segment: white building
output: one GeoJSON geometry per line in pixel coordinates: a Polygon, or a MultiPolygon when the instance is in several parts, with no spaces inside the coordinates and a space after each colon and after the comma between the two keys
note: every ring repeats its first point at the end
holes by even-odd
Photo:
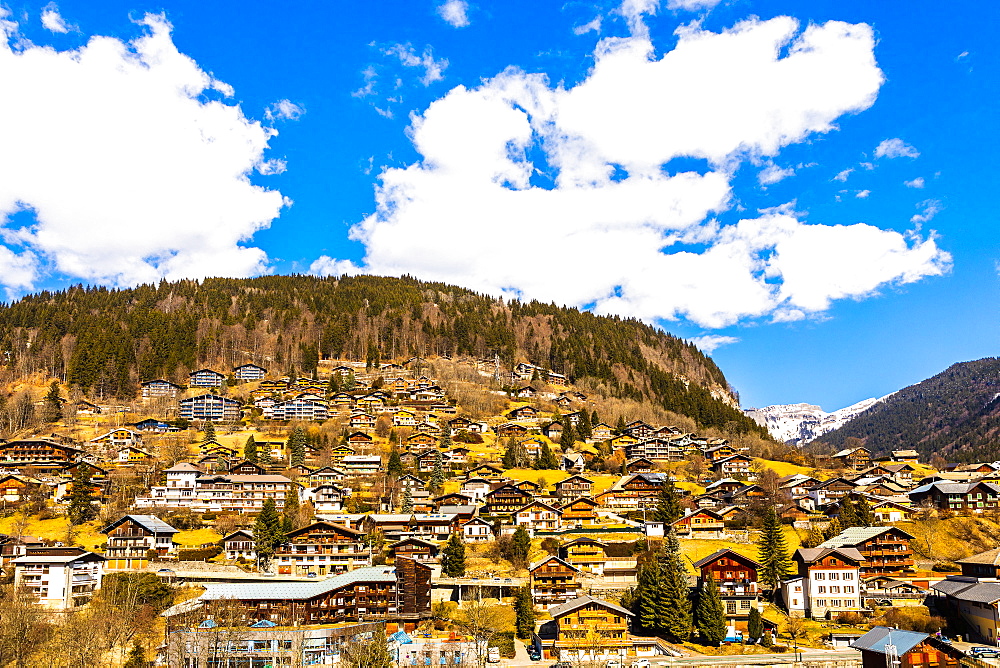
{"type": "Polygon", "coordinates": [[[860,572],[861,564],[867,560],[856,548],[799,548],[792,558],[798,570],[798,577],[783,583],[783,594],[789,597],[785,599],[790,612],[807,615],[813,617],[834,616],[841,612],[862,610],[860,572]],[[791,603],[799,597],[803,598],[800,603],[791,603]]]}
{"type": "Polygon", "coordinates": [[[28,554],[13,560],[15,586],[22,585],[38,597],[40,605],[51,609],[64,610],[86,604],[100,588],[104,570],[105,557],[77,548],[30,548],[28,554]]]}
{"type": "Polygon", "coordinates": [[[340,465],[347,475],[376,475],[381,469],[382,465],[380,456],[374,455],[351,455],[343,458],[340,465]]]}
{"type": "MultiPolygon", "coordinates": [[[[256,513],[261,510],[266,499],[273,499],[279,511],[283,508],[286,491],[291,488],[299,489],[298,485],[284,476],[264,473],[257,467],[260,472],[251,474],[235,473],[216,474],[204,473],[197,467],[189,463],[180,463],[165,471],[166,485],[152,487],[148,496],[135,498],[136,508],[167,507],[186,507],[198,512],[217,512],[228,511],[256,513]]],[[[240,467],[254,466],[243,463],[240,467]]]]}

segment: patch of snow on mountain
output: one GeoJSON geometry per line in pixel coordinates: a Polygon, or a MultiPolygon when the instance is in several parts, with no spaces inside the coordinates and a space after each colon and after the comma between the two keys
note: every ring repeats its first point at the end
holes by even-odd
{"type": "Polygon", "coordinates": [[[864,411],[887,397],[866,399],[849,406],[830,413],[824,412],[820,406],[802,403],[785,405],[777,405],[760,408],[748,408],[743,411],[758,423],[768,429],[772,436],[781,441],[801,446],[823,435],[840,427],[864,411]]]}

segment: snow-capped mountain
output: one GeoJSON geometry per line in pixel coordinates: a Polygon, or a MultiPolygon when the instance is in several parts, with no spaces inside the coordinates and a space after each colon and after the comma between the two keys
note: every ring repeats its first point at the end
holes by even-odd
{"type": "Polygon", "coordinates": [[[841,426],[886,397],[865,399],[852,405],[830,413],[825,412],[819,406],[802,403],[786,405],[775,405],[762,408],[748,408],[743,411],[759,424],[767,428],[771,435],[781,441],[801,446],[841,426]]]}

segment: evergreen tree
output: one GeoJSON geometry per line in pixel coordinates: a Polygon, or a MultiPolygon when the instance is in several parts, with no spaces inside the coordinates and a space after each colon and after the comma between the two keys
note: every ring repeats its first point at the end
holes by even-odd
{"type": "Polygon", "coordinates": [[[710,572],[698,594],[698,598],[694,613],[696,626],[703,643],[712,646],[719,646],[725,638],[727,629],[725,613],[718,586],[710,572]]]}
{"type": "Polygon", "coordinates": [[[270,447],[266,446],[258,449],[257,457],[258,459],[257,464],[266,470],[270,468],[273,465],[273,461],[270,447]]]}
{"type": "Polygon", "coordinates": [[[258,568],[263,571],[267,571],[276,549],[283,542],[284,536],[282,529],[282,521],[277,511],[276,504],[272,498],[268,498],[264,502],[262,509],[256,518],[253,532],[258,558],[258,568]]]}
{"type": "Polygon", "coordinates": [[[400,478],[404,473],[404,469],[399,452],[395,447],[393,447],[387,465],[387,471],[388,475],[394,478],[400,478]]]}
{"type": "Polygon", "coordinates": [[[580,420],[577,426],[577,432],[581,441],[585,441],[591,437],[591,428],[590,417],[586,410],[582,410],[580,413],[580,420]]]}
{"type": "Polygon", "coordinates": [[[748,635],[751,642],[757,642],[764,636],[764,629],[763,618],[756,605],[753,605],[749,614],[748,627],[748,635]]]}
{"type": "Polygon", "coordinates": [[[791,575],[791,562],[789,557],[786,539],[776,513],[773,507],[769,507],[765,515],[762,531],[758,541],[759,561],[761,567],[758,573],[758,577],[762,584],[774,591],[791,575]]]}
{"type": "Polygon", "coordinates": [[[592,428],[600,423],[599,417],[596,409],[592,411],[590,419],[591,428],[592,428]]]}
{"type": "Polygon", "coordinates": [[[328,395],[334,395],[340,391],[340,373],[332,373],[330,377],[328,382],[326,391],[328,395]]]}
{"type": "Polygon", "coordinates": [[[512,550],[514,559],[513,560],[515,567],[523,567],[527,565],[531,544],[531,538],[527,531],[523,525],[519,525],[515,531],[512,538],[513,546],[512,550]]]}
{"type": "Polygon", "coordinates": [[[847,495],[841,498],[840,506],[840,510],[838,514],[838,519],[842,529],[845,529],[859,526],[859,522],[854,502],[852,495],[847,495]]]}
{"type": "Polygon", "coordinates": [[[652,560],[640,566],[638,574],[635,606],[633,609],[636,615],[640,626],[648,632],[653,633],[658,632],[659,625],[660,590],[662,586],[662,575],[659,560],[652,560]]]}
{"type": "Polygon", "coordinates": [[[555,470],[559,468],[559,462],[555,456],[547,443],[543,444],[537,459],[535,468],[545,470],[555,470]]]}
{"type": "Polygon", "coordinates": [[[203,429],[204,435],[202,443],[208,443],[216,441],[216,432],[215,427],[213,422],[206,420],[203,425],[203,429]]]}
{"type": "Polygon", "coordinates": [[[289,462],[291,466],[303,464],[305,460],[306,452],[307,437],[305,431],[302,427],[295,427],[288,439],[286,446],[289,453],[289,462]]]}
{"type": "Polygon", "coordinates": [[[452,578],[459,577],[464,577],[466,566],[466,550],[464,542],[459,534],[457,532],[452,533],[442,552],[441,565],[442,563],[442,575],[452,578]]]}
{"type": "Polygon", "coordinates": [[[690,636],[692,628],[692,612],[687,574],[676,533],[671,529],[665,536],[663,552],[660,556],[662,572],[662,584],[660,592],[658,617],[660,628],[670,637],[680,642],[686,641],[690,636]]]}
{"type": "Polygon", "coordinates": [[[413,498],[410,486],[405,486],[400,509],[403,514],[408,514],[413,512],[414,505],[413,498]]]}
{"type": "Polygon", "coordinates": [[[443,462],[443,457],[441,452],[437,450],[435,457],[434,465],[429,483],[432,490],[436,491],[441,489],[446,478],[443,462]]]}
{"type": "Polygon", "coordinates": [[[353,371],[347,373],[347,378],[343,382],[342,386],[342,390],[346,392],[350,392],[354,390],[356,386],[356,380],[353,371]]]}
{"type": "Polygon", "coordinates": [[[577,439],[574,427],[571,420],[565,417],[562,421],[562,432],[560,438],[560,445],[564,451],[571,448],[577,439]]]}
{"type": "Polygon", "coordinates": [[[823,529],[824,541],[837,536],[844,530],[840,522],[839,518],[835,518],[823,529]]]}
{"type": "Polygon", "coordinates": [[[286,492],[282,514],[283,518],[282,525],[282,530],[286,533],[298,528],[300,508],[298,494],[298,488],[293,484],[286,492]]]}
{"type": "Polygon", "coordinates": [[[58,421],[62,416],[62,402],[60,394],[58,381],[53,380],[50,385],[48,392],[44,400],[44,407],[42,415],[45,422],[50,423],[58,421]]]}
{"type": "Polygon", "coordinates": [[[626,421],[623,415],[619,415],[616,425],[613,432],[617,435],[621,435],[627,425],[626,421]]]}
{"type": "Polygon", "coordinates": [[[683,510],[680,503],[680,500],[672,481],[665,480],[657,497],[657,504],[653,516],[655,521],[662,522],[666,525],[671,523],[683,516],[683,510]]]}
{"type": "Polygon", "coordinates": [[[855,512],[859,527],[872,527],[878,525],[878,521],[869,503],[866,498],[859,496],[855,503],[855,512]]]}
{"type": "Polygon", "coordinates": [[[121,668],[147,668],[149,664],[145,657],[145,653],[138,641],[134,641],[126,661],[121,668]]]}
{"type": "Polygon", "coordinates": [[[439,448],[443,451],[449,450],[453,446],[450,430],[446,425],[442,431],[442,434],[439,440],[439,448]]]}
{"type": "Polygon", "coordinates": [[[535,612],[531,593],[529,587],[522,587],[517,590],[515,597],[516,631],[517,637],[521,639],[530,639],[535,630],[535,612]]]}
{"type": "Polygon", "coordinates": [[[256,442],[252,433],[247,439],[244,448],[244,459],[248,462],[256,464],[259,462],[258,452],[256,442]]]}
{"type": "Polygon", "coordinates": [[[67,514],[71,524],[75,526],[85,523],[97,517],[98,509],[94,504],[95,498],[91,476],[91,470],[85,464],[77,465],[73,475],[72,488],[69,495],[67,514]]]}

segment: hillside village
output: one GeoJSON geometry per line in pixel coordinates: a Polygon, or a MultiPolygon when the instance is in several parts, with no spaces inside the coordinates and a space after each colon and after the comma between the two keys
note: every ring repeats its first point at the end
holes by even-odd
{"type": "Polygon", "coordinates": [[[622,405],[576,390],[565,376],[525,361],[506,369],[497,359],[418,357],[390,362],[322,359],[309,376],[279,373],[255,363],[191,371],[186,385],[157,377],[142,381],[131,404],[91,400],[51,379],[37,379],[29,412],[35,426],[0,443],[2,568],[17,594],[0,601],[0,621],[18,601],[40,614],[71,611],[82,620],[126,591],[155,588],[154,616],[117,645],[92,649],[94,661],[124,661],[127,650],[165,665],[199,666],[197,657],[212,653],[214,666],[329,663],[382,666],[371,652],[384,651],[401,665],[428,662],[466,666],[526,651],[531,661],[603,666],[661,656],[765,652],[843,646],[889,625],[934,639],[941,632],[995,645],[1000,614],[1000,464],[990,462],[930,469],[911,449],[881,453],[856,443],[830,456],[794,463],[764,459],[743,442],[681,424],[657,424],[623,412],[622,405]]]}

